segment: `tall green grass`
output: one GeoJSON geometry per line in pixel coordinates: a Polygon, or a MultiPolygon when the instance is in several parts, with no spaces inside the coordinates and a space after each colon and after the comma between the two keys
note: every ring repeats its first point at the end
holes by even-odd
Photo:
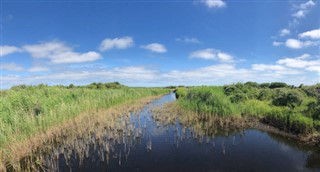
{"type": "Polygon", "coordinates": [[[210,114],[215,117],[225,117],[238,116],[254,118],[262,121],[268,124],[283,130],[297,134],[306,134],[311,133],[314,131],[319,131],[320,125],[318,117],[319,117],[320,101],[320,86],[318,85],[298,88],[281,83],[260,84],[249,82],[245,84],[239,83],[231,85],[221,86],[204,86],[187,88],[180,88],[176,91],[178,99],[178,104],[183,107],[196,112],[210,114]]]}
{"type": "Polygon", "coordinates": [[[22,140],[36,134],[64,121],[73,118],[83,112],[87,112],[103,108],[107,108],[128,101],[138,99],[143,97],[152,96],[168,93],[167,89],[137,88],[105,89],[75,88],[41,86],[36,87],[28,86],[29,87],[18,88],[2,91],[1,92],[0,115],[0,148],[9,143],[16,141],[22,140]]]}

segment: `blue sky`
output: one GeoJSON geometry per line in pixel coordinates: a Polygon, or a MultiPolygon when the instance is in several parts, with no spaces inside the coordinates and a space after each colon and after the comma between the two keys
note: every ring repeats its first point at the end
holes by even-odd
{"type": "Polygon", "coordinates": [[[18,84],[33,84],[46,83],[50,85],[63,84],[87,84],[93,82],[106,82],[117,81],[130,86],[203,85],[220,85],[247,81],[266,82],[281,81],[296,85],[301,84],[314,84],[320,82],[320,58],[319,54],[320,36],[320,1],[271,1],[261,0],[255,1],[199,0],[159,1],[144,0],[128,1],[52,1],[31,1],[1,0],[1,88],[5,89],[18,84]]]}

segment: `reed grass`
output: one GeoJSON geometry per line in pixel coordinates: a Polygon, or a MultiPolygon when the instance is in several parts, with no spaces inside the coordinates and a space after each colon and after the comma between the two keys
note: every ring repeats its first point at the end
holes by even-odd
{"type": "Polygon", "coordinates": [[[198,115],[204,113],[216,117],[222,118],[239,117],[256,119],[269,125],[273,126],[290,133],[306,135],[319,131],[319,123],[317,119],[317,111],[314,110],[314,107],[319,107],[319,92],[316,91],[320,89],[319,85],[300,88],[290,87],[283,83],[269,84],[271,88],[261,87],[257,84],[246,84],[238,83],[236,84],[223,86],[205,86],[186,88],[180,91],[180,87],[176,92],[179,98],[177,103],[182,107],[195,112],[194,115],[198,115]]]}
{"type": "MultiPolygon", "coordinates": [[[[30,86],[22,88],[1,91],[0,114],[0,154],[6,154],[10,153],[10,145],[14,143],[24,142],[24,141],[37,136],[55,126],[58,126],[65,121],[72,119],[85,112],[92,112],[97,111],[100,109],[106,109],[125,102],[136,100],[144,97],[153,96],[164,94],[169,92],[169,89],[153,88],[132,88],[110,89],[75,88],[69,89],[64,87],[52,86],[53,87],[45,86],[30,86]]],[[[93,115],[92,118],[96,118],[93,115]]]]}

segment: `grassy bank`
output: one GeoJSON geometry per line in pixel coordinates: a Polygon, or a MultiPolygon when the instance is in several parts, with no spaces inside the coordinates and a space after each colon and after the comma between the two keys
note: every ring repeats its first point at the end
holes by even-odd
{"type": "Polygon", "coordinates": [[[240,83],[222,86],[206,86],[186,88],[178,88],[176,92],[178,99],[178,104],[182,107],[198,113],[194,114],[205,114],[208,116],[223,118],[235,117],[240,118],[247,118],[255,119],[267,124],[288,132],[299,135],[311,135],[319,133],[320,108],[320,85],[294,87],[283,83],[268,83],[260,84],[249,82],[244,84],[240,83]]]}
{"type": "Polygon", "coordinates": [[[59,86],[48,86],[44,85],[32,86],[17,86],[9,90],[1,91],[0,118],[0,153],[6,153],[10,152],[10,145],[25,141],[42,133],[55,126],[75,117],[84,112],[98,111],[100,109],[104,109],[126,102],[139,99],[144,97],[160,95],[170,91],[166,89],[156,88],[128,88],[117,83],[110,87],[106,87],[111,84],[91,84],[87,86],[78,87],[71,85],[67,87],[59,86]]]}

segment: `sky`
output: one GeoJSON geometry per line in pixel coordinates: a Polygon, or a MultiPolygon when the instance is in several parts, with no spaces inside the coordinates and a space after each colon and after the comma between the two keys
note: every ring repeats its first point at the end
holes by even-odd
{"type": "Polygon", "coordinates": [[[320,1],[310,0],[299,1],[271,0],[198,0],[104,0],[1,0],[0,42],[1,80],[1,89],[7,89],[12,86],[21,84],[34,85],[42,83],[50,85],[67,85],[71,84],[82,85],[94,82],[110,82],[117,81],[129,86],[207,85],[220,85],[251,81],[260,83],[267,82],[284,82],[295,85],[303,84],[308,85],[320,83],[320,1]]]}

